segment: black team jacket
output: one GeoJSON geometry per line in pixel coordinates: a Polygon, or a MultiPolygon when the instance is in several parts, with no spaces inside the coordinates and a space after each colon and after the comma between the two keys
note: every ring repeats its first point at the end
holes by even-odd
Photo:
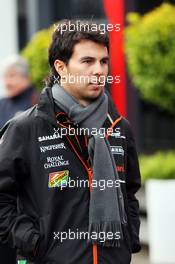
{"type": "Polygon", "coordinates": [[[106,247],[89,244],[87,237],[90,194],[90,185],[93,179],[87,149],[87,137],[83,135],[61,135],[60,130],[70,126],[75,129],[76,125],[59,109],[55,108],[50,88],[45,88],[41,94],[38,104],[8,122],[1,131],[0,148],[0,242],[7,243],[12,247],[16,248],[21,256],[38,264],[129,264],[131,260],[131,254],[140,251],[139,234],[139,206],[135,194],[140,187],[140,175],[134,139],[128,121],[118,115],[110,98],[108,116],[103,127],[113,129],[108,138],[116,163],[124,199],[128,222],[127,226],[123,228],[124,238],[120,247],[106,247]],[[80,187],[79,183],[85,181],[90,183],[80,187]]]}

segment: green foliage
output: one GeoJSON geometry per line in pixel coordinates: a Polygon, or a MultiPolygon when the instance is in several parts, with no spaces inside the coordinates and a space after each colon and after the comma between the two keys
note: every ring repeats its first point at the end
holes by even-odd
{"type": "Polygon", "coordinates": [[[139,90],[143,98],[150,102],[155,104],[173,113],[175,112],[175,6],[168,4],[162,4],[161,6],[141,17],[136,13],[130,13],[128,16],[129,25],[126,29],[126,54],[128,62],[128,68],[135,87],[139,90]]]}
{"type": "Polygon", "coordinates": [[[53,29],[54,28],[50,28],[38,32],[34,35],[30,42],[27,45],[22,51],[21,54],[28,60],[30,68],[30,73],[33,84],[40,90],[43,88],[43,82],[45,78],[48,74],[49,73],[48,54],[48,48],[51,41],[51,36],[53,29]]]}
{"type": "Polygon", "coordinates": [[[170,151],[166,152],[158,152],[152,155],[141,155],[139,158],[140,168],[143,184],[146,180],[151,179],[175,179],[175,152],[173,151],[170,151]]]}

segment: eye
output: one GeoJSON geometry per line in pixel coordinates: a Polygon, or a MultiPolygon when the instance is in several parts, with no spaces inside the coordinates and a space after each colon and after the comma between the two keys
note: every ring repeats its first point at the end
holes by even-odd
{"type": "Polygon", "coordinates": [[[101,61],[101,64],[108,64],[109,60],[107,59],[105,59],[101,61]]]}
{"type": "Polygon", "coordinates": [[[87,63],[87,64],[91,63],[91,60],[84,60],[83,63],[87,63]]]}

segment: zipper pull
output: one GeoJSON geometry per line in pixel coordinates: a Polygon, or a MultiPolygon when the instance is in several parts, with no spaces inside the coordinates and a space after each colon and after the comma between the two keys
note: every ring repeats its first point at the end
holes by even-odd
{"type": "Polygon", "coordinates": [[[88,174],[90,186],[90,191],[92,191],[92,168],[90,168],[92,167],[88,168],[88,174]]]}
{"type": "Polygon", "coordinates": [[[92,167],[88,168],[88,172],[91,177],[92,177],[92,168],[90,168],[92,167]]]}

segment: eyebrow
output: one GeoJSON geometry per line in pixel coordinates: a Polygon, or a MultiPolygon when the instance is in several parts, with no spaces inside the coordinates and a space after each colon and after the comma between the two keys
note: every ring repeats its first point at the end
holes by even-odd
{"type": "MultiPolygon", "coordinates": [[[[97,59],[94,57],[86,56],[81,58],[80,57],[80,61],[87,60],[93,60],[97,59]]],[[[102,60],[109,60],[109,56],[106,56],[101,59],[102,60]]]]}

